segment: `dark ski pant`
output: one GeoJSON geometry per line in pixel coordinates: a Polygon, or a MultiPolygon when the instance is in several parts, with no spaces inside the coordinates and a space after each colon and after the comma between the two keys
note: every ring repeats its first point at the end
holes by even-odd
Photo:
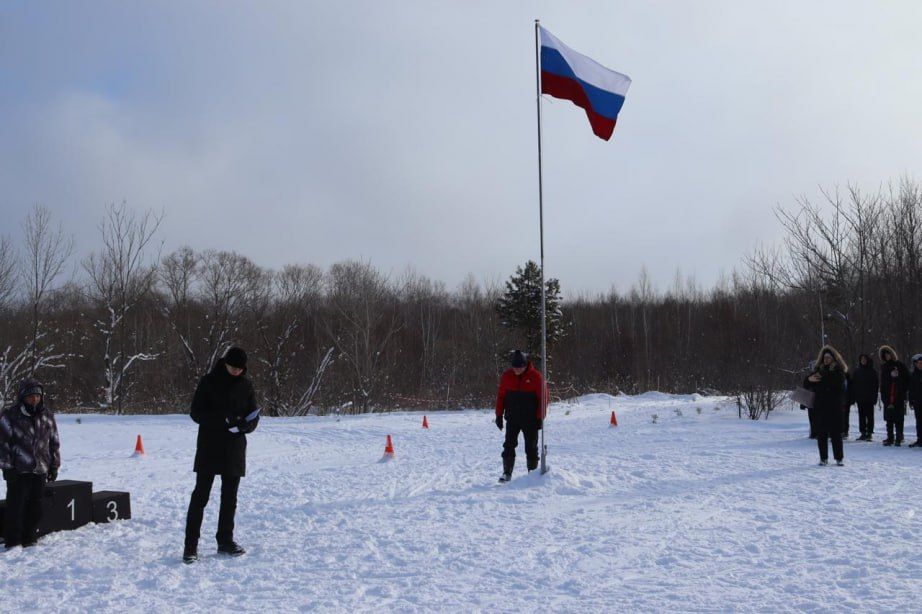
{"type": "Polygon", "coordinates": [[[849,430],[850,412],[850,406],[847,405],[842,408],[842,432],[843,438],[847,438],[849,430]]]}
{"type": "Polygon", "coordinates": [[[902,442],[904,437],[904,425],[905,415],[901,412],[895,420],[886,420],[887,434],[887,439],[894,440],[894,429],[895,427],[896,435],[895,440],[902,442]]]}
{"type": "Polygon", "coordinates": [[[516,455],[515,451],[518,441],[520,431],[524,438],[527,466],[529,471],[536,469],[538,465],[538,424],[533,421],[522,423],[515,421],[506,421],[505,440],[502,453],[504,473],[511,473],[514,467],[516,455]]]}
{"type": "Polygon", "coordinates": [[[862,435],[872,435],[874,428],[874,417],[875,403],[864,404],[860,403],[858,404],[859,424],[859,430],[862,435]]]}
{"type": "Polygon", "coordinates": [[[916,423],[917,441],[922,441],[922,405],[918,406],[913,407],[916,423]]]}
{"type": "Polygon", "coordinates": [[[831,438],[834,459],[838,461],[844,459],[842,433],[833,428],[833,432],[817,432],[817,441],[821,460],[828,460],[828,443],[831,438]]]}
{"type": "MultiPolygon", "coordinates": [[[[216,474],[202,473],[197,473],[196,485],[192,494],[187,516],[185,546],[192,548],[197,547],[205,508],[209,500],[211,490],[216,474]]],[[[233,541],[234,521],[240,477],[222,476],[220,505],[218,525],[216,536],[218,544],[224,544],[233,541]]]]}
{"type": "Polygon", "coordinates": [[[7,482],[7,505],[4,520],[4,535],[6,548],[11,548],[15,546],[34,542],[37,536],[37,529],[42,516],[42,498],[46,481],[46,475],[26,473],[15,475],[13,479],[7,482]]]}

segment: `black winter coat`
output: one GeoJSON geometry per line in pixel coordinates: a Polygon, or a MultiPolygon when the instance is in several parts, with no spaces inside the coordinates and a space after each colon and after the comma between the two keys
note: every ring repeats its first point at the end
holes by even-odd
{"type": "Polygon", "coordinates": [[[816,383],[809,381],[809,376],[804,381],[803,386],[815,393],[814,408],[816,427],[819,432],[825,432],[829,433],[841,431],[843,410],[846,398],[846,381],[845,374],[840,367],[833,364],[833,368],[822,366],[815,372],[821,375],[821,381],[816,383]]]}
{"type": "Polygon", "coordinates": [[[909,373],[906,367],[902,362],[892,360],[882,364],[880,372],[880,396],[884,407],[892,405],[905,410],[905,405],[909,384],[909,373]],[[894,378],[891,374],[895,368],[899,374],[894,378]]]}
{"type": "Polygon", "coordinates": [[[908,394],[909,401],[913,408],[922,407],[922,371],[914,368],[911,373],[908,394]]]}
{"type": "Polygon", "coordinates": [[[851,374],[850,386],[849,390],[850,394],[850,402],[862,405],[871,405],[876,404],[879,391],[879,376],[877,371],[872,364],[863,365],[858,365],[851,374]]]}
{"type": "Polygon", "coordinates": [[[20,383],[17,403],[4,409],[0,417],[0,469],[12,470],[16,473],[32,473],[42,475],[48,474],[50,469],[58,469],[61,465],[59,433],[53,413],[44,405],[44,399],[35,409],[30,409],[24,402],[25,393],[28,389],[41,386],[36,380],[28,379],[20,383]]]}
{"type": "MultiPolygon", "coordinates": [[[[203,377],[197,386],[191,406],[190,416],[199,426],[194,472],[216,474],[232,477],[241,477],[245,475],[246,461],[246,436],[244,432],[232,433],[229,428],[238,424],[243,418],[257,409],[253,386],[244,373],[238,377],[230,376],[222,358],[215,365],[211,372],[203,377]]],[[[256,428],[257,419],[248,427],[250,432],[256,428]]]]}

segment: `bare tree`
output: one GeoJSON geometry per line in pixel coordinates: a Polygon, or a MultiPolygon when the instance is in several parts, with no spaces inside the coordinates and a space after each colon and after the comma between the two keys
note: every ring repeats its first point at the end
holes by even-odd
{"type": "Polygon", "coordinates": [[[35,205],[23,223],[23,231],[25,251],[22,263],[22,276],[25,282],[26,297],[31,309],[31,339],[29,353],[29,365],[32,372],[39,368],[40,363],[47,362],[38,344],[43,336],[42,311],[43,305],[55,283],[74,253],[74,241],[72,236],[65,233],[62,225],[52,228],[50,211],[41,205],[35,205]]]}
{"type": "Polygon", "coordinates": [[[156,254],[151,255],[151,244],[163,218],[149,210],[139,215],[128,208],[126,203],[108,206],[105,218],[99,226],[103,245],[102,250],[89,256],[83,264],[89,279],[88,293],[105,315],[95,323],[104,341],[103,367],[104,379],[102,407],[121,413],[127,388],[126,377],[137,362],[155,360],[159,354],[139,346],[137,339],[126,326],[126,316],[151,292],[157,277],[156,254]]]}
{"type": "Polygon", "coordinates": [[[206,251],[203,256],[198,271],[200,301],[205,308],[206,322],[202,336],[203,348],[196,362],[200,373],[206,373],[232,344],[241,322],[249,310],[253,309],[252,302],[265,299],[265,282],[262,270],[248,258],[237,253],[224,251],[206,251]]]}
{"type": "Polygon", "coordinates": [[[4,311],[8,308],[16,290],[18,274],[16,264],[17,258],[11,242],[8,236],[0,236],[0,312],[4,311]]]}
{"type": "Polygon", "coordinates": [[[193,311],[196,300],[194,285],[198,277],[201,258],[189,246],[178,249],[164,258],[159,269],[159,279],[165,291],[165,298],[161,310],[170,327],[180,342],[183,360],[186,366],[186,384],[191,384],[199,373],[199,368],[194,340],[198,325],[194,320],[193,311]]]}
{"type": "Polygon", "coordinates": [[[388,280],[366,262],[351,261],[333,265],[328,275],[327,297],[333,311],[327,323],[328,333],[352,372],[353,392],[353,406],[367,412],[384,378],[384,355],[395,335],[402,327],[397,295],[388,280]]]}
{"type": "Polygon", "coordinates": [[[296,333],[309,321],[315,317],[322,298],[323,271],[314,265],[288,265],[279,272],[267,272],[265,278],[266,284],[265,301],[254,301],[254,329],[258,334],[260,355],[259,360],[266,367],[269,385],[267,395],[268,413],[276,415],[304,415],[311,409],[316,395],[319,391],[325,375],[333,360],[334,348],[326,348],[315,369],[311,380],[306,389],[294,384],[292,375],[296,368],[295,352],[305,352],[303,344],[297,345],[296,333]]]}

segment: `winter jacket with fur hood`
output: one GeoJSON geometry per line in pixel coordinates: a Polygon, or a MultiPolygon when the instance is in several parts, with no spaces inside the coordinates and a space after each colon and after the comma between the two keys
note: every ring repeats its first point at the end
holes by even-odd
{"type": "Polygon", "coordinates": [[[891,346],[884,345],[879,350],[878,354],[882,362],[880,373],[880,396],[884,407],[893,406],[905,408],[905,403],[910,381],[908,369],[899,359],[898,355],[891,346]],[[884,362],[883,354],[889,351],[891,359],[884,362]]]}
{"type": "Polygon", "coordinates": [[[50,469],[58,469],[61,463],[59,434],[53,413],[45,406],[44,399],[34,408],[28,406],[24,400],[28,390],[42,387],[38,381],[30,378],[19,383],[17,403],[4,409],[0,417],[0,469],[12,470],[16,473],[48,474],[50,469]]]}
{"type": "Polygon", "coordinates": [[[838,352],[830,346],[823,346],[817,358],[812,375],[817,373],[821,378],[819,382],[812,382],[809,375],[804,381],[803,386],[815,392],[814,409],[817,417],[822,425],[831,427],[834,423],[841,425],[842,410],[846,400],[846,383],[847,365],[838,352]],[[829,352],[833,357],[833,361],[829,366],[823,365],[823,355],[829,352]]]}

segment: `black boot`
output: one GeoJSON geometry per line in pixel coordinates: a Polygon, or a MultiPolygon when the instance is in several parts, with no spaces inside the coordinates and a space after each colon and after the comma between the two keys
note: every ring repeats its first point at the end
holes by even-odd
{"type": "Polygon", "coordinates": [[[917,441],[909,445],[908,447],[912,448],[915,447],[920,447],[920,440],[917,440],[917,441]]]}
{"type": "Polygon", "coordinates": [[[235,542],[234,541],[230,541],[218,545],[218,553],[233,556],[240,556],[246,553],[245,549],[235,542]]]}
{"type": "Polygon", "coordinates": [[[883,441],[883,445],[886,446],[892,446],[893,444],[893,439],[888,437],[888,438],[883,441]]]}
{"type": "Polygon", "coordinates": [[[514,459],[508,460],[504,458],[503,461],[503,473],[499,480],[501,482],[510,482],[512,473],[514,466],[514,459]]]}
{"type": "Polygon", "coordinates": [[[190,564],[196,562],[198,559],[197,547],[188,545],[184,548],[183,559],[183,563],[190,564]]]}

